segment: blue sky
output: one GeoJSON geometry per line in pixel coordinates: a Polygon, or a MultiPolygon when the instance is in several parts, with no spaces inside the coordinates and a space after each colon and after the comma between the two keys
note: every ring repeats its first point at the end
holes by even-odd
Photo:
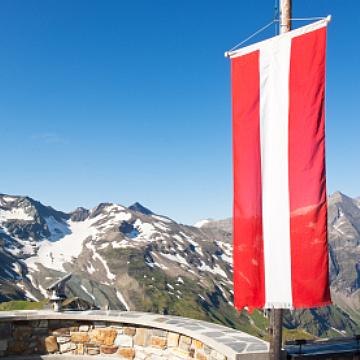
{"type": "MultiPolygon", "coordinates": [[[[137,200],[158,213],[165,214],[181,222],[192,223],[202,218],[222,218],[232,215],[231,117],[229,64],[223,53],[273,18],[274,0],[242,1],[162,0],[142,1],[118,0],[2,0],[0,4],[0,80],[1,162],[0,193],[26,194],[62,210],[69,211],[78,206],[92,207],[100,202],[109,201],[129,205],[137,200]]],[[[304,17],[333,15],[328,35],[327,90],[327,156],[328,192],[339,190],[352,196],[360,196],[360,123],[358,113],[360,86],[360,44],[359,39],[360,5],[357,1],[323,0],[294,0],[294,17],[304,17]]],[[[274,35],[272,27],[257,39],[274,35]]]]}

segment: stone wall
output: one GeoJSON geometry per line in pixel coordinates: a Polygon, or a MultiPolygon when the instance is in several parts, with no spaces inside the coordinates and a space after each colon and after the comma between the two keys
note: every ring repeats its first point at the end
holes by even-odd
{"type": "Polygon", "coordinates": [[[225,356],[197,340],[184,335],[159,329],[93,321],[53,320],[44,320],[32,321],[26,321],[0,322],[0,356],[21,355],[50,354],[95,355],[106,354],[114,357],[133,360],[162,359],[227,360],[225,356]]]}

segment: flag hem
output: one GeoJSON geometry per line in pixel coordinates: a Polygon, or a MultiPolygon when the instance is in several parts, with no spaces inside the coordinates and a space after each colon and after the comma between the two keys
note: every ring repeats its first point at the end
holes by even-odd
{"type": "Polygon", "coordinates": [[[265,40],[233,51],[227,53],[230,59],[238,57],[260,49],[263,45],[276,41],[285,37],[293,38],[304,34],[321,28],[327,26],[330,18],[326,18],[319,21],[301,27],[296,29],[265,40]]]}

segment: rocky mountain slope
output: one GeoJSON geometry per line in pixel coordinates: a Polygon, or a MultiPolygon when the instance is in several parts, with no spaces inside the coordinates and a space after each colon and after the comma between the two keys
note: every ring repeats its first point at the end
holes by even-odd
{"type": "MultiPolygon", "coordinates": [[[[359,332],[360,316],[360,202],[359,198],[353,199],[339,192],[336,192],[328,198],[328,221],[330,261],[330,276],[332,300],[335,305],[319,309],[287,312],[285,321],[288,327],[295,327],[300,326],[312,333],[316,333],[319,335],[335,335],[340,329],[340,333],[350,333],[359,332]],[[353,321],[358,325],[353,327],[353,321]]],[[[231,219],[216,221],[208,221],[202,222],[201,227],[206,228],[210,230],[219,229],[231,232],[232,228],[231,219]]]]}
{"type": "MultiPolygon", "coordinates": [[[[74,274],[68,285],[69,296],[77,296],[102,308],[141,310],[181,315],[218,322],[262,336],[267,336],[267,320],[262,312],[237,314],[232,305],[232,269],[231,220],[213,221],[204,221],[196,226],[189,226],[177,223],[168,217],[158,215],[138,203],[128,207],[110,203],[103,203],[92,209],[79,208],[70,214],[57,211],[28,197],[0,195],[0,302],[12,299],[28,299],[37,301],[47,296],[46,288],[50,283],[69,272],[74,274]]],[[[360,249],[359,243],[360,215],[359,201],[336,192],[329,200],[329,219],[331,254],[331,270],[332,290],[338,306],[317,310],[289,313],[286,317],[286,324],[289,329],[303,328],[317,335],[350,334],[357,331],[359,300],[360,269],[357,263],[360,249]]]]}

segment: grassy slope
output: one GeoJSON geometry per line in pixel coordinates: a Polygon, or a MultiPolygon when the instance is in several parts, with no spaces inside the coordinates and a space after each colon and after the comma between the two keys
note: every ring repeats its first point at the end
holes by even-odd
{"type": "Polygon", "coordinates": [[[47,304],[47,300],[42,300],[39,302],[35,302],[23,300],[15,300],[11,301],[0,303],[0,311],[24,310],[36,310],[43,309],[46,304],[47,304]]]}

